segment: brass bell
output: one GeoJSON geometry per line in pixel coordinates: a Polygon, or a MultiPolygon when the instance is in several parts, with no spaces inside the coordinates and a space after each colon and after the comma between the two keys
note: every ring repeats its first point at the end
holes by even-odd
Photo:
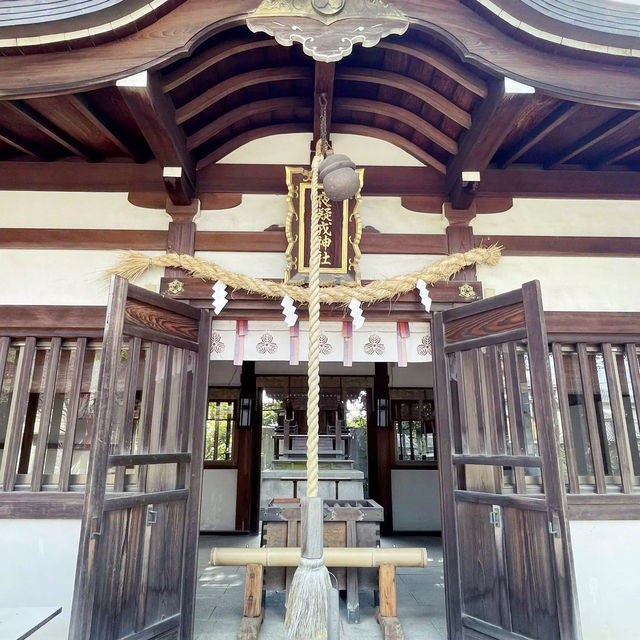
{"type": "Polygon", "coordinates": [[[345,154],[332,154],[326,156],[319,166],[319,179],[323,185],[324,191],[330,200],[335,201],[342,201],[355,196],[360,188],[360,179],[354,170],[356,166],[345,154]]]}

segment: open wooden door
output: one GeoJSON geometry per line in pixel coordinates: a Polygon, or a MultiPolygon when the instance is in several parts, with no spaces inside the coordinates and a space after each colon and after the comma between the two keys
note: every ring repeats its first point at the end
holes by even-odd
{"type": "Polygon", "coordinates": [[[209,313],[130,285],[125,279],[112,278],[102,354],[77,569],[70,634],[71,640],[98,640],[170,638],[190,639],[192,635],[205,414],[207,397],[208,351],[210,328],[209,313]]]}
{"type": "Polygon", "coordinates": [[[565,497],[555,427],[547,339],[538,281],[523,284],[522,289],[437,314],[433,324],[434,356],[448,622],[451,640],[495,638],[500,639],[574,640],[580,638],[565,497]]]}

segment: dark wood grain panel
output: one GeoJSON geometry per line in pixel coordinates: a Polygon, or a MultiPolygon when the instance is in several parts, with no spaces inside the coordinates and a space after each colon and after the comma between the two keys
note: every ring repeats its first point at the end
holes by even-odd
{"type": "Polygon", "coordinates": [[[583,341],[582,337],[586,334],[595,335],[599,334],[608,335],[619,334],[620,343],[629,340],[624,336],[640,334],[640,313],[634,312],[554,312],[548,311],[544,313],[548,332],[556,341],[555,334],[573,334],[574,340],[583,341]]]}
{"type": "Polygon", "coordinates": [[[126,322],[146,329],[186,340],[193,341],[197,340],[198,330],[197,322],[179,315],[170,311],[136,301],[128,301],[125,310],[125,320],[126,322]]]}
{"type": "Polygon", "coordinates": [[[546,513],[506,507],[503,511],[504,527],[504,537],[509,578],[509,597],[511,608],[513,631],[529,638],[540,640],[552,640],[561,638],[558,625],[556,595],[548,586],[554,583],[552,558],[549,542],[548,522],[546,513]]]}
{"type": "Polygon", "coordinates": [[[479,338],[489,337],[501,333],[524,328],[524,310],[521,304],[515,304],[487,311],[478,314],[450,321],[446,330],[447,345],[453,345],[458,342],[479,338]]]}
{"type": "Polygon", "coordinates": [[[500,625],[500,606],[502,582],[500,578],[494,532],[494,528],[488,519],[493,506],[479,503],[461,502],[456,505],[457,509],[457,517],[465,522],[465,526],[459,529],[459,544],[461,549],[474,549],[474,553],[461,553],[460,558],[460,566],[462,585],[462,612],[500,625]]]}

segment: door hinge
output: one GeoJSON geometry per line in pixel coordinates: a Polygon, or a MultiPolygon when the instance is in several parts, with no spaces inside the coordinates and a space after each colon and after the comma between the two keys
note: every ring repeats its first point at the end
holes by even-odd
{"type": "Polygon", "coordinates": [[[553,536],[556,537],[560,537],[560,529],[556,527],[553,522],[549,521],[548,524],[548,533],[553,536]]]}
{"type": "Polygon", "coordinates": [[[97,516],[91,518],[91,531],[90,536],[91,538],[101,536],[102,534],[102,517],[97,516]]]}
{"type": "Polygon", "coordinates": [[[501,514],[500,507],[495,507],[495,505],[489,513],[489,520],[490,524],[497,528],[501,527],[501,514]]]}
{"type": "Polygon", "coordinates": [[[153,509],[153,505],[147,505],[146,516],[146,525],[149,526],[157,523],[157,511],[153,509]]]}

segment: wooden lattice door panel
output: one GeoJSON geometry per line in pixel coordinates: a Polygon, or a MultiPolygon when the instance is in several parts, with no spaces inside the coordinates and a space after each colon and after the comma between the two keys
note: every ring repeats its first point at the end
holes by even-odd
{"type": "Polygon", "coordinates": [[[574,639],[580,636],[576,615],[576,601],[564,488],[561,476],[553,410],[548,348],[538,283],[532,281],[519,290],[439,314],[434,318],[434,351],[445,556],[449,634],[452,639],[485,637],[541,640],[574,639]]]}
{"type": "Polygon", "coordinates": [[[77,568],[70,639],[113,640],[143,638],[192,638],[192,633],[201,473],[207,396],[208,350],[210,328],[209,313],[129,285],[124,279],[113,278],[106,321],[94,430],[92,437],[88,479],[77,568]]]}

